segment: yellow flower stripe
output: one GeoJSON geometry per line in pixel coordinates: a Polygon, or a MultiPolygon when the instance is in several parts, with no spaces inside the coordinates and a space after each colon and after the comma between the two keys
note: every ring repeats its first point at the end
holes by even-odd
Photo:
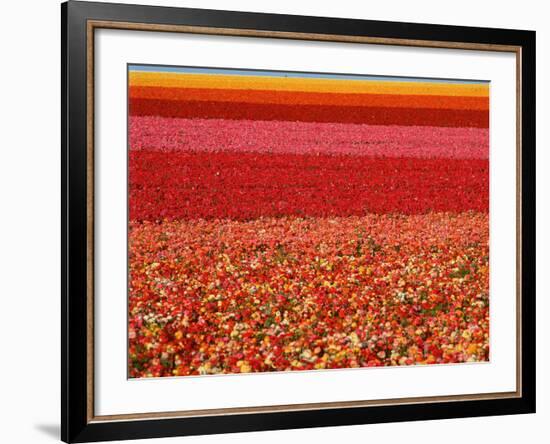
{"type": "Polygon", "coordinates": [[[428,82],[419,82],[364,80],[319,79],[313,78],[290,78],[258,76],[203,74],[162,73],[150,72],[129,72],[129,86],[149,86],[187,88],[236,89],[251,90],[267,90],[290,91],[319,92],[393,94],[485,97],[489,95],[489,84],[459,84],[428,82]]]}

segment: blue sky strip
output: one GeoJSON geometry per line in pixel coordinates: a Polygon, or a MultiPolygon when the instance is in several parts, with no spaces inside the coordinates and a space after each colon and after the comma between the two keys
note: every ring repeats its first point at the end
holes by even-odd
{"type": "Polygon", "coordinates": [[[336,79],[347,80],[353,80],[394,81],[420,82],[448,83],[453,84],[486,84],[490,82],[486,80],[458,79],[428,78],[375,75],[322,73],[308,72],[280,71],[267,70],[245,69],[221,68],[193,67],[135,64],[128,64],[128,70],[132,72],[157,72],[176,73],[199,74],[210,74],[275,77],[298,78],[336,79]]]}

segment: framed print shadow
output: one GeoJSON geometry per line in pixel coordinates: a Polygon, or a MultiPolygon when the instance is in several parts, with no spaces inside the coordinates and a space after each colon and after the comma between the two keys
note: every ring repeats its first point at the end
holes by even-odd
{"type": "Polygon", "coordinates": [[[526,31],[68,1],[62,8],[62,438],[66,443],[527,413],[535,412],[535,32],[526,31]]]}

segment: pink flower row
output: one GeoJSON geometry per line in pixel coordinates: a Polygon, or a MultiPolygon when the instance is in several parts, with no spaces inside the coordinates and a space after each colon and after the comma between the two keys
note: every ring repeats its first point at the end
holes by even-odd
{"type": "Polygon", "coordinates": [[[148,150],[166,152],[180,151],[185,152],[252,152],[282,154],[318,154],[361,155],[379,157],[407,157],[430,158],[476,159],[488,159],[489,151],[489,132],[487,128],[468,128],[413,126],[386,126],[358,124],[275,121],[258,121],[240,120],[171,118],[152,116],[131,116],[129,123],[129,141],[131,150],[148,150]]]}

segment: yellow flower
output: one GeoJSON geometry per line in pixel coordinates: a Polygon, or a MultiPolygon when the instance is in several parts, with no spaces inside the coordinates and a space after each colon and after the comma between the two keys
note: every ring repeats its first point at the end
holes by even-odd
{"type": "Polygon", "coordinates": [[[249,373],[252,369],[248,362],[244,361],[240,366],[240,372],[243,373],[249,373]]]}

